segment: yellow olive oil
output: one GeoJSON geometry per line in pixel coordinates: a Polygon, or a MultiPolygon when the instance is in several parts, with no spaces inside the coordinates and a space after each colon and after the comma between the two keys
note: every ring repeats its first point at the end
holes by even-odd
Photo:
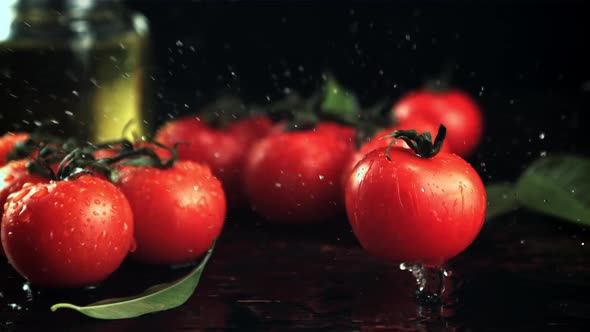
{"type": "Polygon", "coordinates": [[[49,34],[45,39],[38,30],[32,38],[26,35],[0,40],[0,134],[10,131],[33,131],[37,126],[48,125],[52,132],[65,136],[72,136],[97,143],[121,138],[125,129],[126,136],[150,134],[151,115],[149,101],[150,93],[146,78],[149,60],[149,43],[147,35],[130,28],[113,29],[105,34],[104,29],[116,27],[117,21],[94,27],[79,20],[72,20],[67,28],[74,32],[59,37],[49,34]]]}

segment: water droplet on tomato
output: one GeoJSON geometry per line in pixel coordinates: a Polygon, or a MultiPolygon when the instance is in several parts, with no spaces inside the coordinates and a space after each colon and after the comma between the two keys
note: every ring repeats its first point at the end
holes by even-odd
{"type": "Polygon", "coordinates": [[[30,197],[36,199],[38,199],[47,195],[49,192],[47,189],[42,187],[33,193],[30,197]]]}
{"type": "Polygon", "coordinates": [[[199,190],[199,186],[198,185],[194,185],[193,187],[193,191],[197,192],[199,190]]]}
{"type": "Polygon", "coordinates": [[[101,234],[101,238],[103,238],[103,239],[107,237],[107,232],[103,230],[101,234]]]}
{"type": "Polygon", "coordinates": [[[203,196],[201,196],[198,201],[197,204],[202,207],[206,207],[207,205],[207,201],[205,197],[203,196]]]}
{"type": "Polygon", "coordinates": [[[49,236],[50,240],[52,240],[54,235],[53,231],[50,231],[49,236]]]}
{"type": "Polygon", "coordinates": [[[93,215],[96,216],[100,215],[99,214],[97,211],[93,211],[93,215]]]}
{"type": "Polygon", "coordinates": [[[276,182],[275,185],[276,188],[281,188],[282,186],[282,184],[278,182],[276,182]]]}
{"type": "Polygon", "coordinates": [[[21,201],[25,195],[26,196],[28,193],[28,191],[24,190],[24,191],[22,190],[13,196],[12,197],[12,201],[15,202],[21,201]]]}
{"type": "Polygon", "coordinates": [[[95,199],[94,203],[98,205],[102,204],[101,203],[99,199],[95,199]]]}
{"type": "Polygon", "coordinates": [[[22,205],[22,209],[20,211],[18,215],[21,222],[25,222],[25,223],[30,221],[30,217],[31,213],[29,209],[28,211],[27,205],[22,205]]]}
{"type": "Polygon", "coordinates": [[[324,176],[323,175],[319,175],[319,179],[322,180],[324,179],[324,176]]]}

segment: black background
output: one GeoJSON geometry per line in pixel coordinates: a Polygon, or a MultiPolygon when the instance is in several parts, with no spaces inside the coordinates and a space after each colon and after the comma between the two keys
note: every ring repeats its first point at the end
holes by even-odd
{"type": "Polygon", "coordinates": [[[128,1],[131,7],[145,14],[151,23],[156,65],[152,76],[155,81],[156,105],[161,119],[197,111],[199,106],[226,92],[237,93],[249,102],[263,103],[276,100],[293,91],[309,93],[321,85],[322,74],[331,72],[347,87],[357,93],[364,104],[370,104],[385,96],[394,101],[410,90],[419,88],[425,79],[438,75],[445,67],[452,63],[454,85],[470,93],[482,107],[486,120],[486,136],[477,154],[469,158],[487,181],[514,178],[532,160],[540,156],[566,152],[588,154],[588,147],[583,134],[590,93],[590,48],[586,47],[590,40],[589,7],[580,1],[312,1],[147,1],[128,1]]]}

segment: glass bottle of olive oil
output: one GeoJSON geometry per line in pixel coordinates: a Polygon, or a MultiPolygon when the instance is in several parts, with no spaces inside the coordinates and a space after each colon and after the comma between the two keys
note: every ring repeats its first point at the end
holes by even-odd
{"type": "Polygon", "coordinates": [[[146,74],[150,58],[150,50],[147,20],[141,15],[130,11],[120,1],[110,0],[0,0],[0,134],[10,131],[30,131],[41,125],[53,127],[53,132],[65,136],[74,136],[97,143],[120,138],[125,130],[126,136],[150,134],[152,118],[146,74]]]}

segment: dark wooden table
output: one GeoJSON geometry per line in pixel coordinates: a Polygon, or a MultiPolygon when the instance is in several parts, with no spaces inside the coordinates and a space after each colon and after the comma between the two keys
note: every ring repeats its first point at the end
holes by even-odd
{"type": "Polygon", "coordinates": [[[22,291],[23,280],[6,264],[1,264],[0,331],[190,331],[211,330],[284,331],[301,329],[342,331],[407,330],[445,331],[450,330],[544,330],[567,331],[581,330],[590,325],[590,233],[583,228],[569,225],[534,214],[520,212],[493,221],[485,226],[476,242],[465,252],[448,264],[453,273],[445,307],[418,306],[414,297],[415,284],[412,276],[395,265],[368,256],[358,245],[344,220],[318,226],[292,227],[275,226],[256,221],[257,217],[247,214],[231,216],[196,292],[185,305],[175,309],[134,319],[115,321],[94,320],[70,311],[49,312],[49,306],[62,299],[81,305],[107,297],[133,294],[154,283],[170,280],[185,273],[188,269],[150,268],[128,262],[106,282],[93,290],[60,292],[42,290],[22,291]]]}

